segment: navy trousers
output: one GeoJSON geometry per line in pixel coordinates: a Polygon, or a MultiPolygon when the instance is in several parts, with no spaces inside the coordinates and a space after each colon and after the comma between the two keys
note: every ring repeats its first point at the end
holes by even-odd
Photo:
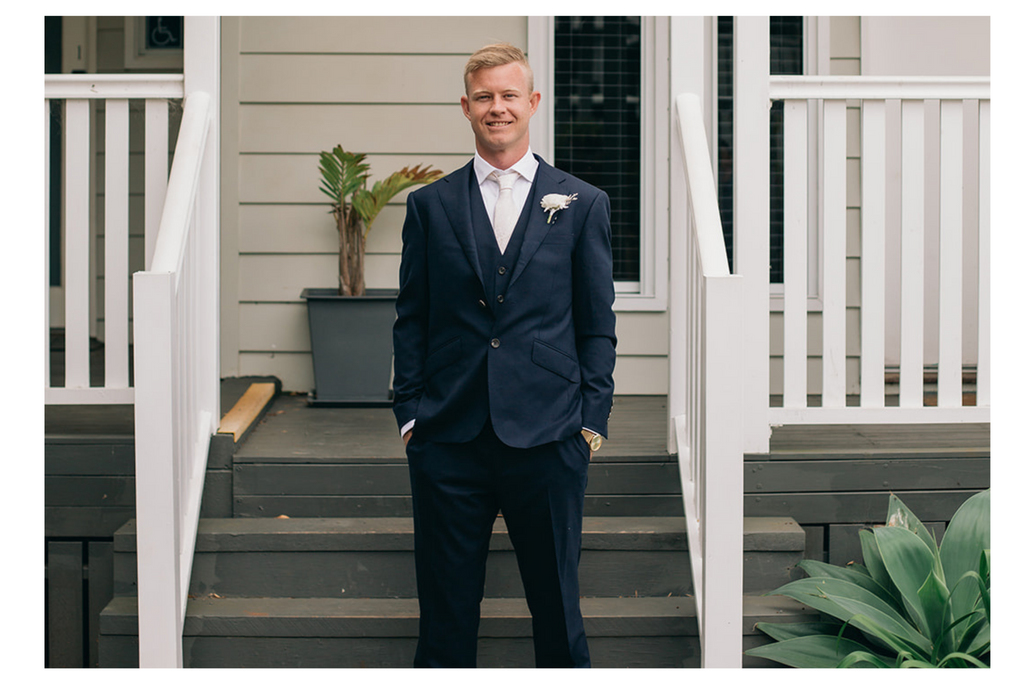
{"type": "Polygon", "coordinates": [[[590,667],[590,659],[579,606],[578,568],[581,548],[582,515],[590,453],[583,435],[529,449],[516,449],[499,442],[488,422],[480,435],[468,444],[435,443],[417,440],[415,430],[407,448],[413,499],[415,558],[420,611],[419,639],[414,662],[415,667],[475,667],[480,612],[490,534],[497,512],[501,511],[513,544],[532,619],[536,667],[590,667]]]}

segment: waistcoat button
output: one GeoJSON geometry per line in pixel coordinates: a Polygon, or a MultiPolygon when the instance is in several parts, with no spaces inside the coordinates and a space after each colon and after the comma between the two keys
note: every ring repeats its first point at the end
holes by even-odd
{"type": "Polygon", "coordinates": [[[493,338],[490,343],[492,347],[493,348],[497,349],[500,345],[500,340],[497,338],[493,338]]]}

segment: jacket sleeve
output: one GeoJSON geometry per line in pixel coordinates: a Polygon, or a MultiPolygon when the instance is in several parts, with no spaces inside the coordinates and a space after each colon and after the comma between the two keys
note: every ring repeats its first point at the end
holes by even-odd
{"type": "Polygon", "coordinates": [[[615,315],[612,309],[614,298],[609,197],[601,190],[588,211],[573,254],[573,313],[577,352],[581,371],[582,415],[583,425],[604,435],[608,435],[608,420],[612,405],[614,385],[612,376],[615,363],[615,315]]]}
{"type": "Polygon", "coordinates": [[[394,368],[393,390],[394,394],[393,410],[399,427],[415,419],[423,386],[423,363],[425,358],[428,320],[428,280],[426,236],[417,206],[414,192],[407,199],[407,211],[402,234],[403,243],[399,279],[399,292],[396,304],[397,315],[393,330],[394,368]]]}

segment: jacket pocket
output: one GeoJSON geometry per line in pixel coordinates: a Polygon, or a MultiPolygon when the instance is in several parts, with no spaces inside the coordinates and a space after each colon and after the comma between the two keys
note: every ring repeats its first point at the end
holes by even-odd
{"type": "Polygon", "coordinates": [[[535,364],[574,383],[579,383],[579,366],[577,361],[567,354],[540,340],[535,340],[532,352],[532,359],[535,364]]]}
{"type": "Polygon", "coordinates": [[[428,355],[424,363],[424,379],[428,379],[441,370],[451,365],[461,358],[462,353],[461,344],[461,338],[454,338],[447,341],[428,355]]]}

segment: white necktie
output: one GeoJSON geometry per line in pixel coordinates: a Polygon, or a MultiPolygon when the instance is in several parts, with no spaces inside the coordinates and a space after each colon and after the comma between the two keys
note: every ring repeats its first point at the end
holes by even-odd
{"type": "Polygon", "coordinates": [[[515,226],[517,217],[512,195],[512,187],[519,174],[514,171],[503,173],[495,171],[490,176],[499,183],[499,195],[495,206],[493,226],[500,253],[504,253],[515,226]]]}

